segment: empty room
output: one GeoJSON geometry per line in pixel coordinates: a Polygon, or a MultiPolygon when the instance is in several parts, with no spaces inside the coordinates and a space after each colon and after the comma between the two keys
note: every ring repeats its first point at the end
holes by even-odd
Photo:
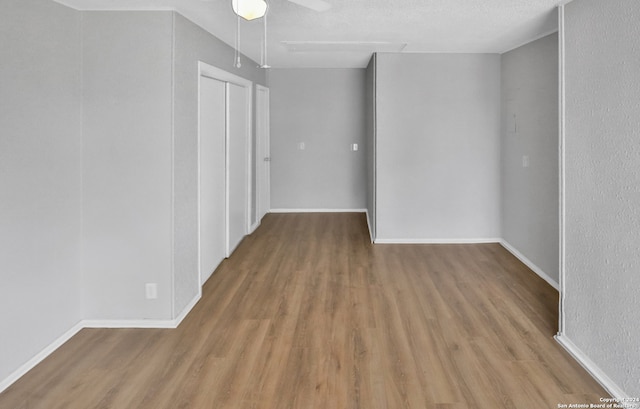
{"type": "Polygon", "coordinates": [[[47,408],[422,408],[426,409],[563,408],[640,408],[640,113],[640,2],[633,0],[422,0],[1,0],[0,17],[0,409],[47,408]]]}

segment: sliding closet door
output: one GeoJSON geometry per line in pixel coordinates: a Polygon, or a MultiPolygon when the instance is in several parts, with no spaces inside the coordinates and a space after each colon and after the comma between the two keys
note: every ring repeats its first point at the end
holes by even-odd
{"type": "Polygon", "coordinates": [[[247,97],[246,88],[232,83],[227,83],[227,135],[229,170],[227,182],[228,186],[228,210],[229,216],[228,220],[229,244],[228,255],[230,255],[247,233],[248,207],[248,128],[249,119],[247,115],[247,97]]]}
{"type": "Polygon", "coordinates": [[[200,232],[201,285],[208,279],[226,255],[226,185],[225,155],[226,123],[226,87],[225,82],[201,76],[200,89],[200,232]]]}

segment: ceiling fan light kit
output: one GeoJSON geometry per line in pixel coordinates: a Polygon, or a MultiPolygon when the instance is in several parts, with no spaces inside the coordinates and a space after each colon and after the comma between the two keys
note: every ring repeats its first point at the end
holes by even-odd
{"type": "MultiPolygon", "coordinates": [[[[241,60],[239,48],[240,42],[240,17],[248,21],[256,19],[263,18],[263,43],[260,67],[266,69],[271,68],[267,62],[267,27],[266,16],[268,5],[265,0],[231,0],[232,8],[237,17],[236,28],[235,45],[234,66],[241,69],[241,60]]],[[[332,7],[331,4],[323,0],[287,0],[290,2],[310,9],[319,12],[326,11],[332,7]]]]}
{"type": "Polygon", "coordinates": [[[263,17],[267,10],[267,3],[263,0],[232,0],[232,7],[234,12],[239,16],[243,18],[248,21],[263,17]]]}

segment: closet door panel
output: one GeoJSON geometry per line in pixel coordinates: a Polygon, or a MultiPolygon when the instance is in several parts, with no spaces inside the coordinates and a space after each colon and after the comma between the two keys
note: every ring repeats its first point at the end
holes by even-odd
{"type": "Polygon", "coordinates": [[[229,256],[247,233],[248,171],[247,153],[248,149],[248,135],[247,98],[245,88],[231,83],[227,83],[227,135],[228,157],[229,164],[228,169],[228,204],[229,256]]]}

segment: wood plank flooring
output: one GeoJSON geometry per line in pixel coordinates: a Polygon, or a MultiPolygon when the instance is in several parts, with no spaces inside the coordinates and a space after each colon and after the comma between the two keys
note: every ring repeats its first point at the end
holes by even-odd
{"type": "Polygon", "coordinates": [[[255,233],[245,239],[232,257],[224,262],[204,286],[202,298],[178,329],[85,329],[0,395],[0,408],[22,409],[123,408],[252,408],[318,408],[525,409],[557,408],[559,403],[597,403],[606,393],[552,338],[557,331],[558,293],[497,244],[457,245],[370,245],[364,214],[269,214],[255,233]]]}

